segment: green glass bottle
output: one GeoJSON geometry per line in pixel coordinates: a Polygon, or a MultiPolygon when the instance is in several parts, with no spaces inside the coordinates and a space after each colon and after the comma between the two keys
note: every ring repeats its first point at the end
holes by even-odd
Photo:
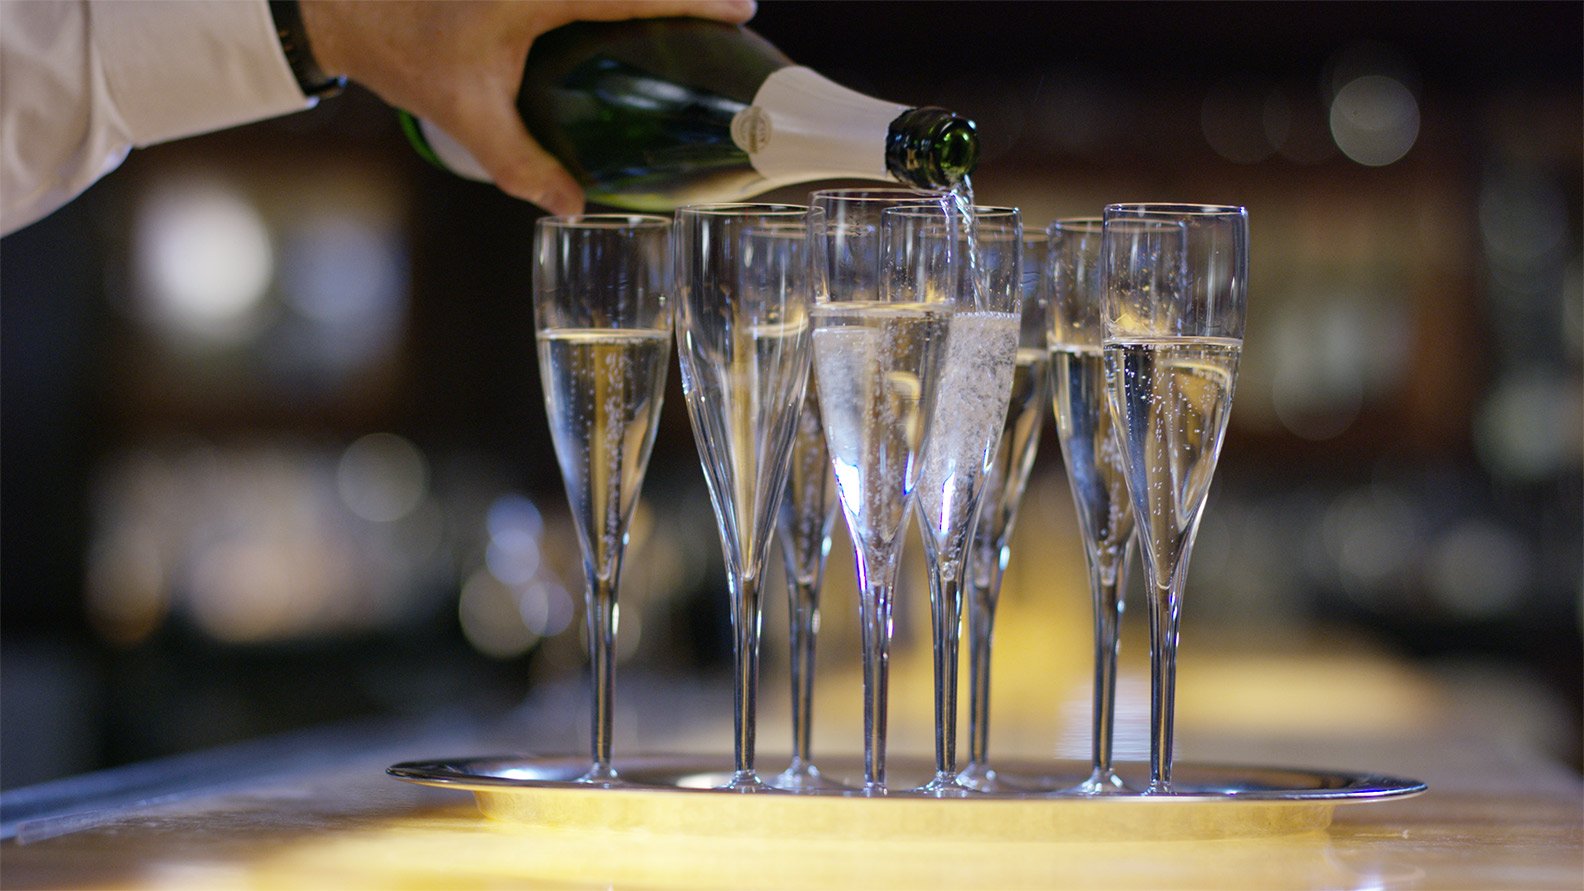
{"type": "MultiPolygon", "coordinates": [[[[531,134],[580,180],[591,202],[635,210],[668,210],[685,204],[744,199],[778,187],[827,179],[855,178],[889,180],[924,189],[949,189],[973,170],[979,145],[972,122],[941,108],[904,106],[863,96],[794,63],[767,41],[744,27],[697,19],[673,18],[568,25],[539,36],[530,52],[517,104],[531,134]]],[[[428,123],[402,115],[406,132],[423,156],[460,175],[488,180],[480,165],[448,135],[428,123]]]]}

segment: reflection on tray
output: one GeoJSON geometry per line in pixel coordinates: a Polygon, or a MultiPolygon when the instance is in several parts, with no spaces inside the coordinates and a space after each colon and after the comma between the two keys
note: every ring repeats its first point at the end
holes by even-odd
{"type": "MultiPolygon", "coordinates": [[[[494,818],[546,830],[666,837],[751,838],[777,843],[806,842],[894,841],[949,837],[968,842],[1246,838],[1290,834],[1326,828],[1335,806],[1408,797],[1426,790],[1417,780],[1361,774],[1262,767],[1184,763],[1175,766],[1176,794],[1083,796],[1070,790],[1088,775],[1089,764],[1072,761],[1006,763],[1001,770],[1008,782],[1025,791],[942,798],[910,791],[869,798],[854,791],[746,794],[718,789],[729,777],[728,758],[654,756],[617,762],[621,785],[604,789],[577,782],[587,763],[579,758],[493,757],[402,763],[388,769],[398,779],[474,792],[482,812],[494,818]]],[[[894,789],[929,778],[928,764],[893,764],[894,789]]],[[[852,785],[862,776],[861,766],[832,761],[827,773],[852,785]]],[[[1126,776],[1148,775],[1145,764],[1121,764],[1126,776]]]]}

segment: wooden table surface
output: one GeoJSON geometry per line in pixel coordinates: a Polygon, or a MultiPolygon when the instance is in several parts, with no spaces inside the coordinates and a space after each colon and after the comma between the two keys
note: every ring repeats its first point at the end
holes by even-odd
{"type": "MultiPolygon", "coordinates": [[[[579,751],[585,732],[577,684],[548,685],[507,716],[436,715],[428,721],[335,728],[10,792],[0,798],[6,840],[0,844],[0,883],[6,888],[830,888],[1545,889],[1584,888],[1584,787],[1577,776],[1502,730],[1511,723],[1477,691],[1418,673],[1387,657],[1332,656],[1288,653],[1268,664],[1255,657],[1201,658],[1184,677],[1179,724],[1180,757],[1191,760],[1336,769],[1414,777],[1428,782],[1431,791],[1409,800],[1340,806],[1329,829],[1265,838],[967,843],[951,838],[921,838],[880,845],[836,839],[782,844],[770,836],[745,842],[630,834],[571,834],[486,819],[466,792],[409,785],[386,777],[384,767],[398,761],[518,751],[579,751]],[[1324,691],[1357,681],[1370,691],[1329,704],[1324,691]],[[1308,704],[1263,726],[1250,715],[1282,713],[1274,703],[1297,699],[1308,704]]],[[[619,750],[722,751],[729,737],[728,690],[703,684],[624,678],[619,750]]],[[[1008,756],[1050,755],[1049,726],[1019,725],[1018,692],[1010,691],[997,729],[1008,756]]],[[[894,722],[900,748],[918,749],[918,697],[900,697],[894,722]]],[[[784,740],[784,719],[770,703],[760,739],[784,740]]],[[[854,731],[832,716],[826,746],[844,745],[854,731]]],[[[1072,716],[1086,709],[1080,683],[1072,691],[1072,716]]],[[[850,698],[832,694],[827,712],[849,708],[850,698]]],[[[769,750],[761,761],[778,768],[782,760],[769,750]]]]}

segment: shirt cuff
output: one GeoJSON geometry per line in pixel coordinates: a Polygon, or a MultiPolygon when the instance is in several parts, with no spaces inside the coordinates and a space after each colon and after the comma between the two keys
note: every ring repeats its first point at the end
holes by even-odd
{"type": "Polygon", "coordinates": [[[134,145],[141,146],[222,129],[311,107],[314,103],[304,97],[282,52],[266,0],[230,0],[226,2],[191,2],[187,0],[91,0],[89,14],[105,89],[134,145]]]}

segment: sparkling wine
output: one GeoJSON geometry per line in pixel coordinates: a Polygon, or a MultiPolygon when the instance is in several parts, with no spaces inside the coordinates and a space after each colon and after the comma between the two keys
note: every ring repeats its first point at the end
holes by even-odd
{"type": "Polygon", "coordinates": [[[664,329],[555,329],[538,333],[538,351],[547,415],[573,517],[590,552],[585,555],[598,577],[608,580],[620,553],[626,522],[634,508],[651,449],[662,402],[671,335],[664,329]]]}
{"type": "MultiPolygon", "coordinates": [[[[766,508],[772,497],[780,494],[784,485],[790,441],[785,428],[797,421],[797,407],[808,372],[806,344],[809,335],[808,318],[800,311],[794,319],[772,324],[733,326],[723,316],[695,312],[680,345],[679,358],[684,390],[712,500],[726,543],[726,559],[742,559],[751,565],[761,563],[773,529],[774,514],[766,508]]],[[[734,573],[748,567],[729,567],[734,573]]]]}
{"type": "Polygon", "coordinates": [[[821,411],[840,498],[853,537],[861,548],[869,541],[892,542],[899,536],[918,474],[918,457],[930,423],[939,363],[945,351],[950,313],[946,305],[856,302],[825,304],[815,308],[814,358],[820,388],[821,411]]]}
{"type": "Polygon", "coordinates": [[[985,590],[992,586],[992,570],[1005,569],[1006,547],[1036,453],[1047,394],[1048,355],[1043,349],[1022,348],[1017,351],[1012,377],[1011,395],[1003,416],[1001,435],[990,462],[974,534],[974,545],[969,568],[974,586],[985,590]]]}
{"type": "Polygon", "coordinates": [[[777,787],[797,791],[839,785],[822,778],[811,757],[814,664],[820,613],[819,599],[831,540],[830,534],[837,502],[836,488],[822,421],[816,376],[811,373],[792,442],[787,488],[776,519],[787,579],[792,733],[791,764],[774,782],[777,787]]]}
{"type": "Polygon", "coordinates": [[[830,543],[830,535],[836,502],[836,492],[819,405],[817,381],[811,376],[793,440],[787,491],[778,514],[778,529],[789,579],[793,584],[817,589],[830,543]]]}
{"type": "Polygon", "coordinates": [[[1050,351],[1054,382],[1054,403],[1059,441],[1079,516],[1087,539],[1103,552],[1115,554],[1124,548],[1135,526],[1123,469],[1121,449],[1113,430],[1113,417],[1107,405],[1105,360],[1099,347],[1058,345],[1050,351]]]}
{"type": "Polygon", "coordinates": [[[921,463],[917,500],[921,515],[950,570],[956,568],[987,469],[994,455],[1007,408],[1019,337],[1020,317],[1014,312],[958,312],[950,321],[947,346],[940,374],[939,392],[950,401],[948,407],[934,416],[933,429],[921,463]]]}
{"type": "Polygon", "coordinates": [[[1154,578],[1164,584],[1191,543],[1211,481],[1227,425],[1242,342],[1233,338],[1198,338],[1122,339],[1106,342],[1104,356],[1108,397],[1118,428],[1124,470],[1135,496],[1134,508],[1146,555],[1154,562],[1154,578]]]}

